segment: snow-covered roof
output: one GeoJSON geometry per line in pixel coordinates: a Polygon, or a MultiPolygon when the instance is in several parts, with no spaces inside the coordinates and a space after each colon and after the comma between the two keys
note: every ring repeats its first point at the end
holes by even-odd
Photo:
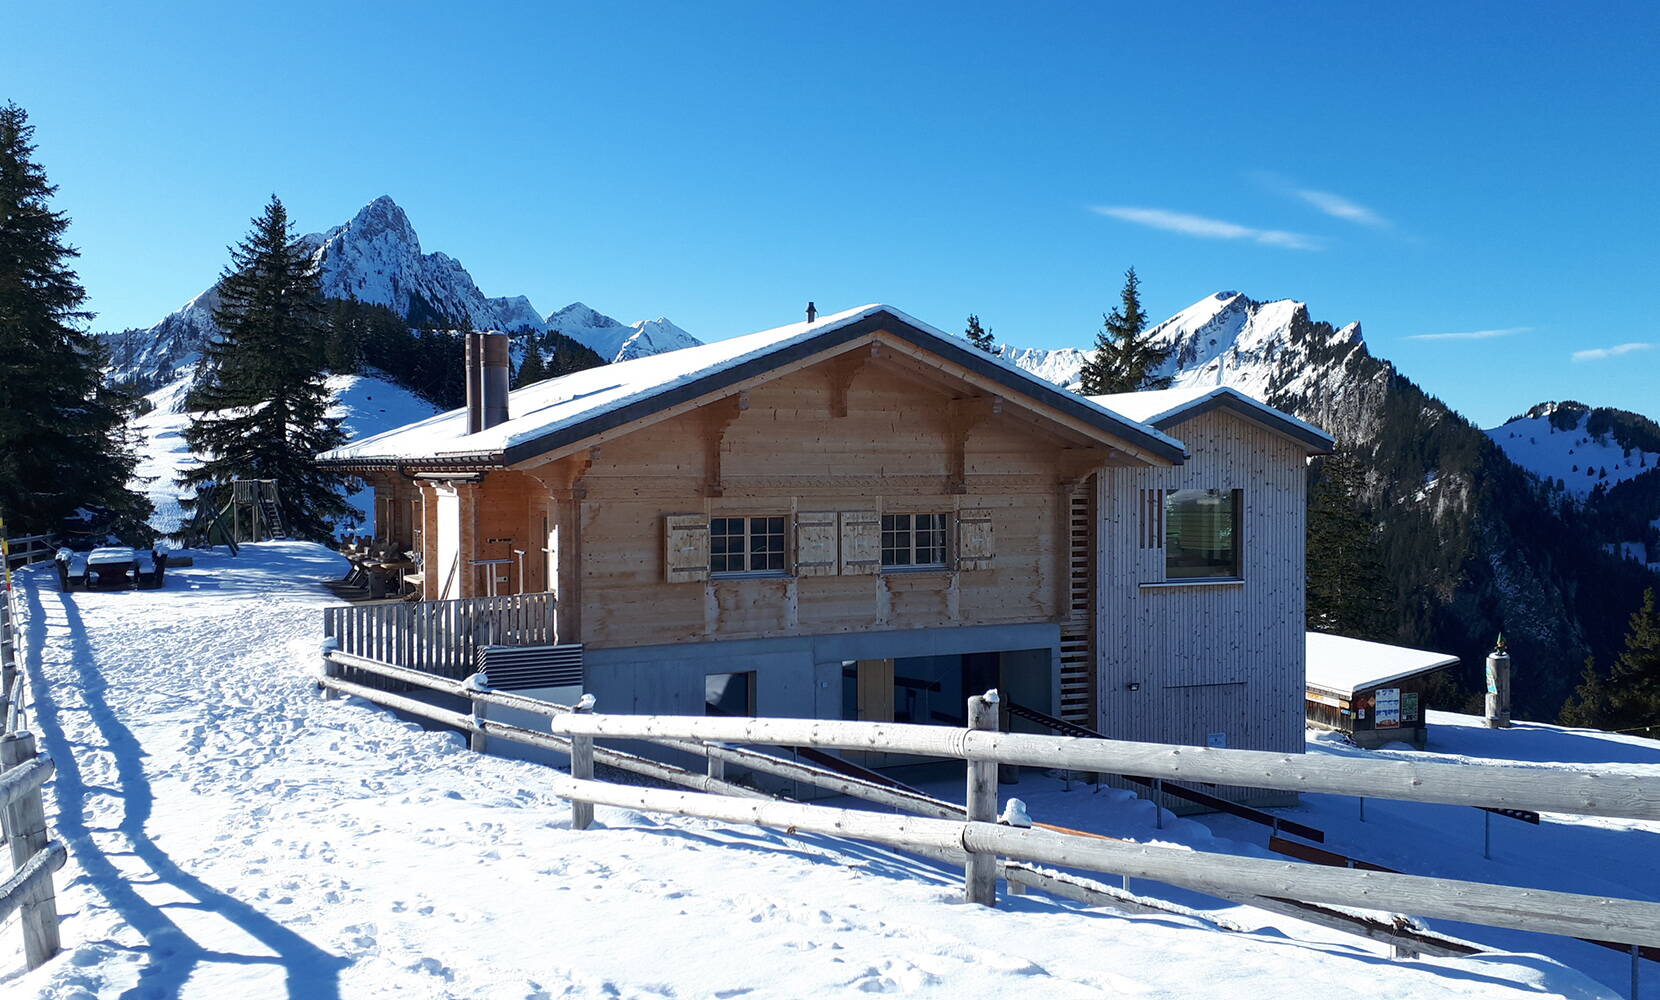
{"type": "Polygon", "coordinates": [[[1308,687],[1317,688],[1345,697],[1353,697],[1355,693],[1459,663],[1459,658],[1445,654],[1315,632],[1306,632],[1306,682],[1308,687]]]}
{"type": "Polygon", "coordinates": [[[1190,386],[1088,397],[1094,402],[1135,421],[1168,431],[1175,425],[1216,408],[1226,408],[1305,444],[1313,454],[1330,452],[1335,442],[1332,436],[1316,426],[1275,408],[1233,387],[1232,386],[1190,386]]]}
{"type": "Polygon", "coordinates": [[[509,394],[509,420],[469,435],[465,409],[454,410],[342,446],[318,457],[323,461],[351,466],[427,461],[442,463],[510,464],[562,447],[676,404],[692,400],[778,366],[824,351],[878,328],[931,351],[1175,463],[1186,457],[1183,443],[1161,431],[1080,397],[885,305],[873,304],[804,322],[655,355],[605,365],[523,387],[509,394]]]}

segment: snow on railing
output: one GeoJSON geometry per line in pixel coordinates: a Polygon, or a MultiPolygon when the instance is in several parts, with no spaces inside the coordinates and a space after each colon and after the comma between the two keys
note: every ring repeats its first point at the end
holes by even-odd
{"type": "Polygon", "coordinates": [[[1377,798],[1660,820],[1660,778],[1605,769],[1532,769],[1498,762],[1452,764],[1366,760],[998,732],[996,692],[970,699],[970,728],[836,720],[600,715],[327,649],[319,686],[453,726],[476,738],[497,737],[556,750],[572,759],[572,776],[556,778],[579,829],[587,825],[592,805],[599,804],[864,839],[963,864],[967,898],[995,906],[995,880],[1128,911],[1169,910],[1171,905],[1032,864],[1111,873],[1185,887],[1393,944],[1398,955],[1467,955],[1483,950],[1478,945],[1430,932],[1405,917],[1355,910],[1385,900],[1429,917],[1619,943],[1635,957],[1660,944],[1660,904],[1389,872],[1336,868],[1136,844],[1040,824],[1025,829],[997,822],[995,769],[999,764],[1141,775],[1233,785],[1343,794],[1364,786],[1377,798]],[[959,759],[970,764],[966,808],[733,745],[875,751],[959,759]],[[728,763],[923,815],[902,816],[781,801],[724,779],[728,763]],[[344,667],[471,700],[472,713],[449,710],[340,678],[344,667]],[[709,762],[707,775],[592,745],[595,739],[639,740],[701,756],[709,762]],[[612,784],[589,777],[596,761],[716,796],[612,784]],[[549,734],[485,718],[484,704],[516,709],[547,719],[549,734]]]}

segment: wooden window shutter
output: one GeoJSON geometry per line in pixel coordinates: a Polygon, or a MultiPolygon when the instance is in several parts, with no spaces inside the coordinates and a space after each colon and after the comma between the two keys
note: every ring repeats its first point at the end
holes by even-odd
{"type": "Polygon", "coordinates": [[[709,547],[709,520],[705,514],[673,514],[664,516],[665,558],[665,581],[670,583],[707,581],[710,566],[709,547]]]}
{"type": "Polygon", "coordinates": [[[838,571],[837,516],[835,512],[803,511],[796,514],[796,575],[804,577],[836,575],[838,571]]]}
{"type": "Polygon", "coordinates": [[[866,575],[878,573],[880,566],[881,549],[880,518],[876,511],[845,511],[840,513],[840,572],[845,575],[866,575]]]}
{"type": "Polygon", "coordinates": [[[956,568],[960,570],[977,570],[993,568],[995,552],[992,514],[991,510],[962,510],[957,515],[957,535],[956,568]]]}

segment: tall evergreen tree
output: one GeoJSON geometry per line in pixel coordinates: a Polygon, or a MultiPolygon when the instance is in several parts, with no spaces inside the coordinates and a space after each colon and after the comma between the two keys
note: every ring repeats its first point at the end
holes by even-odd
{"type": "Polygon", "coordinates": [[[1624,649],[1616,661],[1610,675],[1610,695],[1616,710],[1619,728],[1660,724],[1660,611],[1656,605],[1656,591],[1651,588],[1645,591],[1642,605],[1631,617],[1624,649]]]}
{"type": "Polygon", "coordinates": [[[125,432],[125,420],[136,402],[129,393],[105,383],[102,374],[106,353],[98,339],[83,329],[91,314],[81,309],[87,296],[70,264],[79,252],[62,241],[70,219],[48,205],[57,188],[48,182],[43,166],[34,161],[33,128],[24,109],[12,102],[0,107],[0,513],[13,533],[55,530],[62,519],[80,507],[102,508],[115,516],[110,528],[137,541],[145,534],[150,502],[128,488],[136,463],[125,432]]]}
{"type": "Polygon", "coordinates": [[[996,353],[994,340],[989,330],[983,329],[978,315],[972,314],[967,317],[967,326],[965,332],[965,338],[975,347],[987,353],[996,353]]]}
{"type": "Polygon", "coordinates": [[[547,367],[544,362],[541,349],[533,335],[526,342],[523,359],[512,384],[515,389],[549,378],[547,367]]]}
{"type": "Polygon", "coordinates": [[[1354,455],[1339,451],[1326,458],[1310,497],[1307,516],[1306,583],[1306,620],[1309,629],[1369,640],[1386,640],[1394,637],[1391,616],[1392,600],[1378,533],[1360,505],[1364,468],[1354,455]]]}
{"type": "Polygon", "coordinates": [[[1093,351],[1082,367],[1080,374],[1083,395],[1097,395],[1167,388],[1173,377],[1156,373],[1168,360],[1172,348],[1157,344],[1145,335],[1148,318],[1139,300],[1140,279],[1132,266],[1126,273],[1120,305],[1104,316],[1103,329],[1098,333],[1093,351]]]}
{"type": "Polygon", "coordinates": [[[181,486],[198,488],[239,478],[276,480],[283,513],[292,533],[304,537],[325,538],[335,521],[361,516],[344,499],[345,478],[318,468],[314,456],[345,441],[339,419],[327,415],[332,400],[324,378],[330,336],[316,268],[307,245],[295,237],[281,201],[273,196],[246,239],[231,249],[231,263],[222,274],[218,288],[222,303],[213,318],[223,334],[207,346],[187,402],[192,417],[183,437],[203,461],[180,479],[181,486]]]}

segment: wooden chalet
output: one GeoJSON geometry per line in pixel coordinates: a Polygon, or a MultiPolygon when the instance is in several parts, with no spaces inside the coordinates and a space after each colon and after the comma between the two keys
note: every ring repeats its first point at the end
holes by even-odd
{"type": "Polygon", "coordinates": [[[609,711],[681,714],[704,712],[962,724],[966,694],[997,686],[1015,703],[1122,737],[1295,750],[1301,747],[1303,503],[1306,455],[1330,449],[1329,436],[1229,389],[1183,390],[1144,413],[1154,392],[1092,400],[1068,392],[886,306],[874,305],[755,334],[575,373],[506,393],[506,341],[473,334],[470,406],[333,450],[322,461],[374,484],[377,536],[418,553],[420,595],[428,601],[523,592],[554,594],[557,642],[582,645],[583,686],[609,711]]]}

